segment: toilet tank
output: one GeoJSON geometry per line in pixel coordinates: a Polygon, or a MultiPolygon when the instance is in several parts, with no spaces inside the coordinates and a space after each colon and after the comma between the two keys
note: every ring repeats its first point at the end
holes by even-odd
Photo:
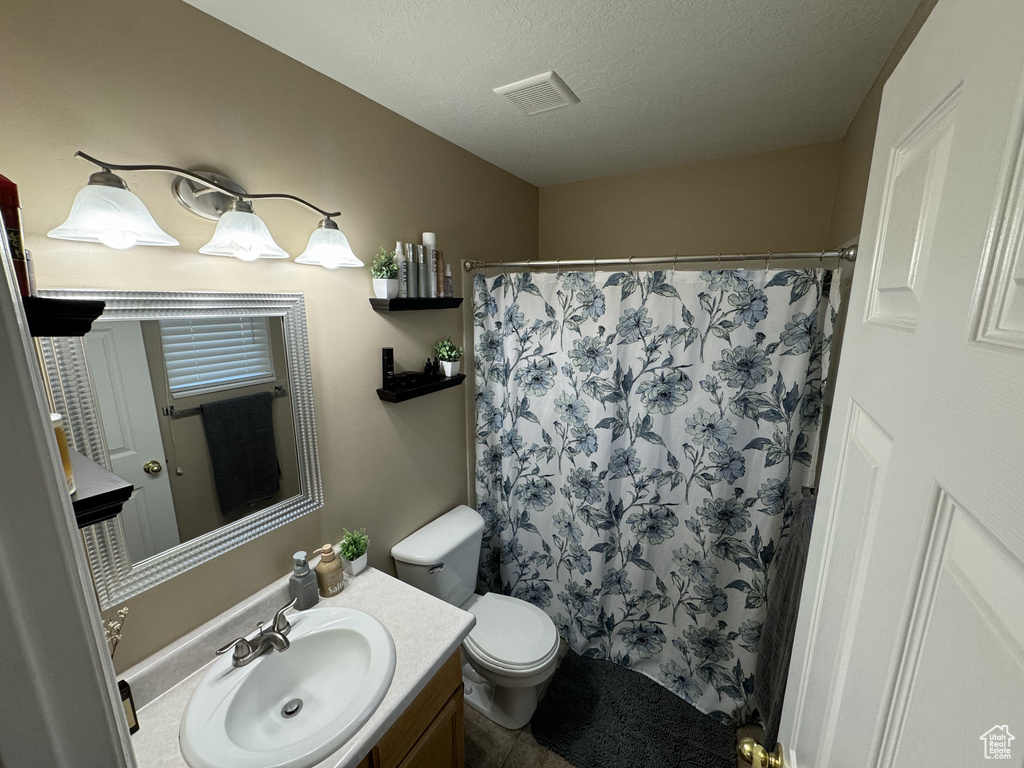
{"type": "Polygon", "coordinates": [[[391,554],[395,561],[397,574],[400,579],[449,603],[458,606],[467,600],[475,591],[484,525],[482,517],[470,507],[461,505],[416,531],[392,547],[391,554]]]}

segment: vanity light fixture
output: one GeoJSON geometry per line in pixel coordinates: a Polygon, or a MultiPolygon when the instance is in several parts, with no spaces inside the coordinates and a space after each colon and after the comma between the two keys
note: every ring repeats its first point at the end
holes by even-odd
{"type": "Polygon", "coordinates": [[[123,179],[104,168],[90,176],[87,186],[77,193],[67,220],[63,224],[47,233],[50,238],[91,242],[99,242],[116,249],[126,249],[138,245],[165,246],[176,246],[180,243],[161,229],[138,197],[130,191],[123,179]]]}
{"type": "Polygon", "coordinates": [[[235,257],[243,261],[252,261],[262,258],[288,258],[288,254],[276,244],[264,222],[255,214],[249,202],[235,198],[229,205],[228,209],[220,217],[214,234],[210,242],[199,249],[200,254],[235,257]]]}
{"type": "Polygon", "coordinates": [[[111,171],[160,171],[176,175],[171,188],[179,201],[193,213],[218,222],[213,238],[199,250],[203,254],[235,257],[245,262],[263,258],[288,258],[288,254],[276,244],[264,222],[254,213],[251,201],[259,199],[287,199],[300,204],[324,217],[311,236],[306,249],[295,263],[318,265],[329,269],[364,266],[351,249],[347,239],[333,220],[341,212],[328,212],[294,195],[279,193],[252,194],[246,192],[229,178],[217,174],[162,165],[124,165],[105,163],[79,151],[74,154],[99,167],[101,171],[91,174],[88,185],[78,193],[66,222],[48,233],[51,238],[103,243],[111,247],[124,249],[139,245],[179,246],[179,242],[160,229],[140,199],[129,191],[124,181],[111,171]]]}
{"type": "Polygon", "coordinates": [[[328,269],[335,269],[341,267],[361,267],[365,265],[354,254],[345,235],[340,231],[337,224],[329,217],[325,217],[311,235],[305,251],[296,259],[296,263],[316,265],[322,266],[328,269]]]}

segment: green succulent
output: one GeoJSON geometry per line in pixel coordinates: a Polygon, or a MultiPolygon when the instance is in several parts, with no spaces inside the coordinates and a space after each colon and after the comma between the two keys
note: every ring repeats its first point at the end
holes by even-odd
{"type": "Polygon", "coordinates": [[[359,529],[351,532],[344,528],[344,534],[342,539],[339,543],[339,547],[341,555],[345,560],[354,561],[366,553],[369,542],[369,538],[364,529],[359,529]]]}
{"type": "Polygon", "coordinates": [[[460,360],[463,354],[463,348],[455,345],[450,336],[446,339],[438,342],[435,346],[436,355],[440,361],[453,362],[460,360]]]}
{"type": "Polygon", "coordinates": [[[397,279],[399,272],[398,267],[394,260],[394,252],[388,252],[382,245],[379,252],[374,260],[371,267],[371,273],[374,278],[381,279],[397,279]]]}

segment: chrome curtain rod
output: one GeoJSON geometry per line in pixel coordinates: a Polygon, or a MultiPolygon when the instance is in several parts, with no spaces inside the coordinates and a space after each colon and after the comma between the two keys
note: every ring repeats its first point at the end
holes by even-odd
{"type": "Polygon", "coordinates": [[[107,163],[92,157],[81,151],[76,151],[75,156],[80,157],[108,172],[113,171],[124,171],[128,172],[143,171],[157,171],[171,173],[185,178],[233,198],[245,200],[258,200],[273,199],[290,200],[302,205],[326,218],[332,218],[341,216],[341,211],[329,212],[320,208],[299,197],[289,194],[270,193],[260,194],[253,194],[233,190],[218,183],[201,177],[185,169],[172,166],[160,165],[131,165],[107,163]]]}
{"type": "Polygon", "coordinates": [[[669,264],[674,265],[694,262],[727,263],[764,260],[766,270],[773,260],[816,259],[820,261],[834,258],[839,260],[852,262],[856,261],[857,247],[853,247],[815,252],[793,252],[777,253],[769,251],[764,253],[708,254],[672,255],[645,257],[635,257],[599,259],[505,261],[491,262],[468,260],[464,261],[464,269],[468,272],[478,269],[495,268],[539,268],[543,269],[575,267],[592,267],[622,265],[636,266],[660,264],[669,264]]]}

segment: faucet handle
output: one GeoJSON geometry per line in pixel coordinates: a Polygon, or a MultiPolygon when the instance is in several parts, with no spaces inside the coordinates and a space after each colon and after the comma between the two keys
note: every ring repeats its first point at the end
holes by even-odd
{"type": "Polygon", "coordinates": [[[290,623],[285,615],[286,611],[294,607],[298,598],[293,598],[289,603],[276,612],[273,623],[273,630],[282,635],[287,635],[291,628],[290,623]]]}
{"type": "Polygon", "coordinates": [[[238,660],[247,657],[253,652],[253,648],[247,639],[242,636],[237,638],[215,652],[215,655],[222,655],[233,650],[233,659],[238,660]]]}

